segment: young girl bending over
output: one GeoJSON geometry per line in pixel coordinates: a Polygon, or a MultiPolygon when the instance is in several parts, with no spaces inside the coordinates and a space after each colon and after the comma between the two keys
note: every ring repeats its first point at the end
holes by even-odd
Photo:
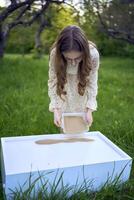
{"type": "Polygon", "coordinates": [[[54,112],[54,124],[59,127],[61,126],[61,116],[63,112],[85,112],[85,118],[87,125],[91,126],[93,119],[92,113],[97,110],[97,102],[96,98],[98,91],[98,87],[97,83],[98,79],[99,59],[99,53],[94,43],[88,40],[83,30],[79,26],[71,25],[66,27],[61,31],[56,40],[54,44],[52,45],[49,58],[49,69],[48,90],[48,94],[50,99],[49,110],[50,112],[54,112]]]}

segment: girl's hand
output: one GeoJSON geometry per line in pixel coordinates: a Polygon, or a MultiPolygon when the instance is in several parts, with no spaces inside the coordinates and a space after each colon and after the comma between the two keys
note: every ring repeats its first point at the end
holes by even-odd
{"type": "Polygon", "coordinates": [[[61,127],[61,109],[57,108],[55,108],[54,111],[54,124],[59,127],[61,127]]]}
{"type": "Polygon", "coordinates": [[[89,127],[91,126],[93,122],[93,118],[92,114],[93,110],[92,110],[88,108],[87,107],[85,118],[86,123],[90,126],[89,127]]]}

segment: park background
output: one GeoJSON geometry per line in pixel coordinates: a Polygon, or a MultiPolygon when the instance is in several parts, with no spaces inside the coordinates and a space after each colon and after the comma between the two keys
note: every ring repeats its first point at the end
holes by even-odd
{"type": "MultiPolygon", "coordinates": [[[[72,2],[74,1],[16,1],[12,1],[5,1],[5,6],[0,7],[0,137],[11,136],[32,135],[58,133],[59,129],[53,124],[53,114],[48,111],[49,102],[47,80],[48,82],[48,63],[50,47],[55,40],[59,32],[66,26],[71,24],[75,24],[81,27],[85,32],[89,40],[93,41],[97,46],[100,53],[100,64],[98,84],[98,94],[97,98],[98,106],[97,112],[93,113],[94,122],[89,131],[97,130],[101,132],[109,138],[134,159],[134,75],[134,25],[133,21],[134,15],[134,1],[125,0],[107,1],[96,1],[86,0],[72,2]],[[44,9],[45,2],[49,2],[47,7],[44,9]],[[23,6],[15,7],[23,2],[23,6]]],[[[115,186],[111,186],[104,188],[99,192],[91,195],[90,199],[119,199],[123,200],[130,199],[134,199],[134,166],[132,166],[130,180],[119,188],[115,186]]],[[[84,192],[80,192],[79,199],[86,199],[88,198],[84,192]]],[[[2,181],[1,184],[1,195],[0,199],[3,199],[2,192],[2,181]]],[[[72,199],[78,199],[78,197],[76,193],[72,199]]]]}

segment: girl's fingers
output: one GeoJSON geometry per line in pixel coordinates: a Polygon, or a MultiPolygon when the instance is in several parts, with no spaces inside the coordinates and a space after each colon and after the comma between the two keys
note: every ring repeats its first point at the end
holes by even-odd
{"type": "Polygon", "coordinates": [[[58,120],[58,125],[61,126],[61,119],[58,120]]]}
{"type": "Polygon", "coordinates": [[[55,125],[59,127],[60,127],[60,123],[61,124],[59,120],[54,120],[55,125]]]}
{"type": "Polygon", "coordinates": [[[54,120],[54,123],[57,127],[58,125],[57,120],[54,120]]]}
{"type": "Polygon", "coordinates": [[[87,114],[85,116],[85,121],[88,125],[89,121],[87,114]]]}
{"type": "Polygon", "coordinates": [[[85,118],[87,124],[88,124],[90,127],[93,121],[92,116],[90,117],[87,112],[85,118]]]}
{"type": "Polygon", "coordinates": [[[58,122],[55,122],[55,124],[58,128],[59,126],[58,122]]]}
{"type": "Polygon", "coordinates": [[[61,112],[59,111],[55,111],[54,114],[54,124],[59,127],[61,126],[61,112]]]}

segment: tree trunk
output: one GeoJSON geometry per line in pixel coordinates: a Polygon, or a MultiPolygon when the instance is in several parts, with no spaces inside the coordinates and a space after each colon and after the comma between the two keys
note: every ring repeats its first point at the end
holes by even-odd
{"type": "Polygon", "coordinates": [[[4,34],[2,30],[2,25],[0,25],[0,59],[4,57],[4,47],[5,45],[4,46],[5,41],[4,34]]]}
{"type": "Polygon", "coordinates": [[[40,23],[38,30],[36,31],[35,38],[35,48],[38,58],[41,58],[42,56],[42,52],[43,54],[42,50],[42,46],[41,35],[43,31],[48,24],[45,19],[44,15],[42,14],[39,19],[40,23]]]}

